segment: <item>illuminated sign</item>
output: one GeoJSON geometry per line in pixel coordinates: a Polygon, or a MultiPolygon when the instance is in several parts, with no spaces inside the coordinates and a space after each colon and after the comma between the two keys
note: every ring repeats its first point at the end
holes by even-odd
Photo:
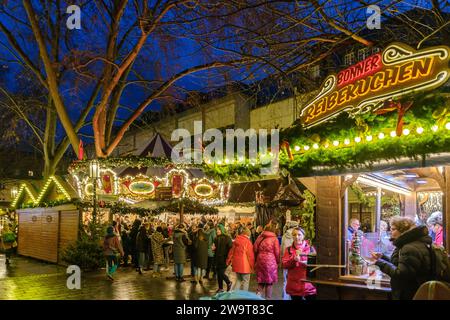
{"type": "Polygon", "coordinates": [[[129,187],[128,187],[131,192],[137,194],[148,194],[152,193],[155,189],[155,187],[153,183],[152,182],[144,181],[135,181],[130,184],[129,187]]]}
{"type": "Polygon", "coordinates": [[[213,193],[213,187],[208,184],[199,184],[194,187],[194,191],[196,195],[203,197],[208,197],[212,195],[213,193]]]}
{"type": "Polygon", "coordinates": [[[374,55],[340,72],[336,75],[331,75],[326,78],[320,89],[319,94],[302,109],[300,116],[301,122],[306,129],[321,123],[346,111],[352,116],[375,110],[382,106],[384,101],[418,91],[433,89],[444,84],[449,78],[450,72],[449,65],[450,48],[446,46],[431,47],[423,50],[415,50],[405,44],[395,43],[390,45],[380,54],[374,55]]]}

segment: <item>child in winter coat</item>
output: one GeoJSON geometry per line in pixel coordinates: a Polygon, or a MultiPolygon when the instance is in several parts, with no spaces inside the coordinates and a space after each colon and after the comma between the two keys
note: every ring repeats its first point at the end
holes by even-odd
{"type": "Polygon", "coordinates": [[[292,246],[286,248],[282,261],[283,267],[288,270],[286,289],[286,293],[290,295],[292,300],[314,300],[316,296],[316,288],[311,283],[306,281],[307,271],[307,255],[315,252],[315,251],[304,238],[305,234],[303,228],[295,228],[292,232],[292,236],[294,240],[292,246]]]}
{"type": "Polygon", "coordinates": [[[116,270],[119,264],[120,260],[118,254],[123,257],[124,253],[122,246],[118,237],[114,232],[114,228],[110,225],[107,229],[107,233],[104,238],[103,247],[104,253],[107,263],[107,268],[106,270],[108,278],[113,281],[114,279],[112,276],[116,270]]]}

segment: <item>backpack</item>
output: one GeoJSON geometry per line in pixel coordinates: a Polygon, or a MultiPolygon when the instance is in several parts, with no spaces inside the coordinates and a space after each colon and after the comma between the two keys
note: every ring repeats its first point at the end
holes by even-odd
{"type": "Polygon", "coordinates": [[[448,254],[444,247],[432,245],[427,248],[430,252],[431,258],[431,275],[433,280],[441,281],[450,283],[450,263],[449,259],[448,254]]]}

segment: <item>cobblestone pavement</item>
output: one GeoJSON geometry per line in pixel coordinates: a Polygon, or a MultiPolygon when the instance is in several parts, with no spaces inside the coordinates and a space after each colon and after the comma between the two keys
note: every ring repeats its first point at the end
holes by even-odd
{"type": "MultiPolygon", "coordinates": [[[[145,271],[143,275],[139,275],[133,267],[120,267],[115,274],[116,281],[112,282],[106,278],[105,269],[93,272],[82,272],[81,279],[81,289],[68,289],[66,285],[67,275],[64,267],[38,261],[33,259],[22,257],[14,257],[10,266],[5,266],[5,256],[0,254],[0,300],[7,300],[195,300],[207,296],[213,296],[218,288],[217,281],[209,280],[204,280],[202,285],[195,285],[190,283],[190,278],[185,276],[186,281],[181,283],[165,278],[173,276],[173,268],[163,272],[163,278],[152,278],[152,271],[145,271]]],[[[281,299],[282,276],[280,272],[279,283],[274,286],[273,299],[281,299]]],[[[250,290],[255,292],[256,286],[254,274],[251,279],[250,290]]],[[[184,275],[190,275],[190,265],[188,261],[185,268],[184,275]]],[[[234,282],[234,275],[229,278],[234,282]]]]}

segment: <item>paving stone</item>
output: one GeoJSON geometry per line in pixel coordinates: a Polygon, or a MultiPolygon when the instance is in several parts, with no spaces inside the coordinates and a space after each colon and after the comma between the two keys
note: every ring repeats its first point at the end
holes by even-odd
{"type": "MultiPolygon", "coordinates": [[[[10,267],[5,267],[4,258],[0,254],[0,300],[107,300],[196,300],[201,297],[214,295],[218,287],[217,281],[209,280],[204,280],[202,285],[195,285],[190,283],[190,278],[186,275],[190,274],[190,264],[186,263],[185,272],[185,282],[179,283],[174,280],[167,280],[166,276],[171,277],[173,268],[163,272],[163,278],[152,278],[152,271],[146,271],[143,275],[139,275],[133,267],[120,267],[116,273],[114,283],[107,279],[104,269],[93,272],[81,272],[81,289],[69,290],[66,285],[67,277],[66,268],[23,257],[14,257],[10,267]]],[[[282,275],[280,271],[279,282],[274,286],[273,299],[281,299],[282,275]]],[[[251,279],[250,290],[254,292],[257,286],[254,274],[251,279]]],[[[234,274],[229,278],[235,283],[234,274]]]]}

